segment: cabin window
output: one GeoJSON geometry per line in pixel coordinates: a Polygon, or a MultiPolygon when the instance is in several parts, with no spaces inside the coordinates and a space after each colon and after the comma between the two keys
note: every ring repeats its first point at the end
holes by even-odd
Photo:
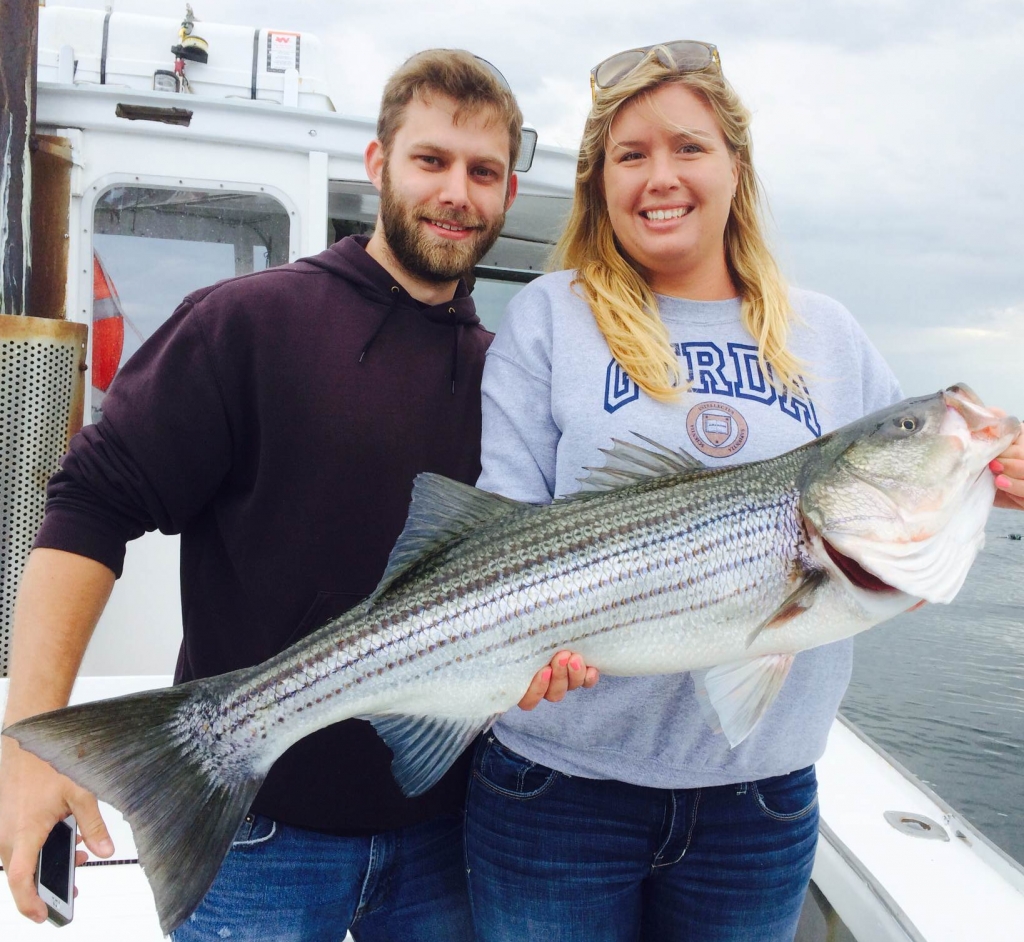
{"type": "Polygon", "coordinates": [[[111,189],[100,198],[94,212],[92,358],[92,417],[95,422],[102,414],[102,401],[118,369],[170,315],[189,292],[217,281],[286,263],[289,259],[290,214],[281,203],[266,194],[124,186],[111,189]]]}
{"type": "MultiPolygon", "coordinates": [[[[552,246],[559,236],[571,203],[565,198],[550,196],[520,195],[510,209],[501,236],[474,271],[472,293],[481,322],[491,331],[497,329],[509,300],[527,283],[544,272],[552,246]]],[[[368,183],[331,181],[329,189],[328,242],[332,243],[352,234],[371,234],[374,230],[379,204],[378,192],[368,183]]]]}
{"type": "Polygon", "coordinates": [[[472,292],[478,315],[484,327],[491,331],[495,331],[503,316],[506,306],[524,285],[525,280],[507,280],[508,272],[492,272],[481,265],[475,272],[476,276],[472,292]],[[502,278],[503,273],[507,278],[502,278]]]}

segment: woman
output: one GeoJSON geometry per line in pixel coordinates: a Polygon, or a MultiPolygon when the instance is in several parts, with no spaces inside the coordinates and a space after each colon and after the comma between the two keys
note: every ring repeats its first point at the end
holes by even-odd
{"type": "MultiPolygon", "coordinates": [[[[787,290],[764,241],[746,111],[722,75],[716,49],[704,43],[676,42],[618,54],[593,69],[594,104],[584,132],[572,215],[554,256],[560,271],[535,281],[515,298],[489,352],[484,376],[483,489],[538,503],[577,489],[582,468],[603,464],[599,449],[636,432],[675,448],[681,444],[710,467],[771,457],[903,397],[896,379],[845,308],[820,294],[787,290]]],[[[705,725],[689,675],[605,679],[591,692],[501,719],[477,751],[469,794],[466,840],[475,922],[480,940],[785,940],[793,937],[811,871],[818,821],[814,767],[850,676],[852,644],[843,641],[799,654],[780,696],[753,733],[735,749],[705,725]]],[[[1020,478],[1017,453],[997,469],[1020,478]]]]}

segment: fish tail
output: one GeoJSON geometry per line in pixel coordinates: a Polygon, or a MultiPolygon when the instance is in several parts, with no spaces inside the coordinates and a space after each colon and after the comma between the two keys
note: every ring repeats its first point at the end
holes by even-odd
{"type": "Polygon", "coordinates": [[[216,703],[209,684],[199,681],[171,688],[74,706],[21,720],[3,731],[20,745],[122,812],[131,826],[141,865],[151,885],[162,930],[168,935],[192,913],[211,886],[235,834],[266,774],[253,769],[247,756],[226,750],[227,761],[212,757],[207,740],[216,719],[216,703]]]}

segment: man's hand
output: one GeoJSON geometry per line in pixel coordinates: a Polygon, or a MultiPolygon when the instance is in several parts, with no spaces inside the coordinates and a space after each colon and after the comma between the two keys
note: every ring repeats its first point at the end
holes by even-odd
{"type": "MultiPolygon", "coordinates": [[[[18,911],[36,923],[46,922],[47,908],[36,892],[35,877],[39,851],[53,826],[70,813],[75,814],[79,829],[87,847],[98,857],[110,857],[114,848],[93,795],[56,772],[45,762],[20,749],[14,740],[4,737],[0,765],[0,857],[18,911]]],[[[76,851],[76,864],[83,864],[88,857],[84,850],[76,851]]]]}
{"type": "MultiPolygon", "coordinates": [[[[100,562],[71,553],[39,547],[31,552],[22,576],[14,612],[10,678],[5,715],[2,722],[5,727],[25,717],[66,706],[84,651],[114,584],[115,574],[100,562]]],[[[0,860],[5,870],[10,890],[20,913],[37,922],[44,922],[48,913],[34,886],[38,852],[55,823],[73,812],[87,847],[97,856],[109,858],[114,849],[93,796],[38,758],[20,748],[15,740],[4,736],[0,750],[0,860]]],[[[78,852],[75,859],[84,862],[85,852],[78,852]]]]}
{"type": "Polygon", "coordinates": [[[995,481],[997,489],[994,505],[1003,508],[1024,510],[1024,432],[1021,432],[1005,451],[990,463],[990,468],[996,475],[995,481]]]}
{"type": "Polygon", "coordinates": [[[563,699],[567,691],[581,687],[590,688],[596,685],[599,679],[599,671],[595,668],[586,666],[581,656],[570,651],[566,650],[556,654],[549,665],[535,675],[526,693],[519,702],[519,707],[524,710],[531,710],[539,704],[542,698],[557,703],[563,699]]]}

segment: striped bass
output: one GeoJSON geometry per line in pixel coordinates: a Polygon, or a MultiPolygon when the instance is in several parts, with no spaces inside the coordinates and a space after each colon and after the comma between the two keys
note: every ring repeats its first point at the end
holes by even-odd
{"type": "Polygon", "coordinates": [[[297,740],[326,725],[357,716],[369,720],[394,753],[393,774],[407,795],[430,789],[464,749],[522,696],[536,671],[567,647],[607,674],[631,675],[693,671],[710,722],[735,745],[748,735],[781,689],[796,652],[847,637],[925,602],[951,602],[980,549],[996,486],[987,464],[1015,438],[1021,423],[986,408],[966,386],[957,386],[932,396],[904,401],[774,459],[713,470],[698,468],[688,455],[647,441],[649,448],[620,442],[606,452],[609,462],[584,480],[585,492],[543,507],[522,504],[432,475],[418,476],[407,522],[379,586],[367,601],[262,665],[164,690],[77,706],[22,720],[3,732],[124,813],[132,828],[165,933],[183,923],[206,893],[254,796],[276,758],[297,740]]]}

